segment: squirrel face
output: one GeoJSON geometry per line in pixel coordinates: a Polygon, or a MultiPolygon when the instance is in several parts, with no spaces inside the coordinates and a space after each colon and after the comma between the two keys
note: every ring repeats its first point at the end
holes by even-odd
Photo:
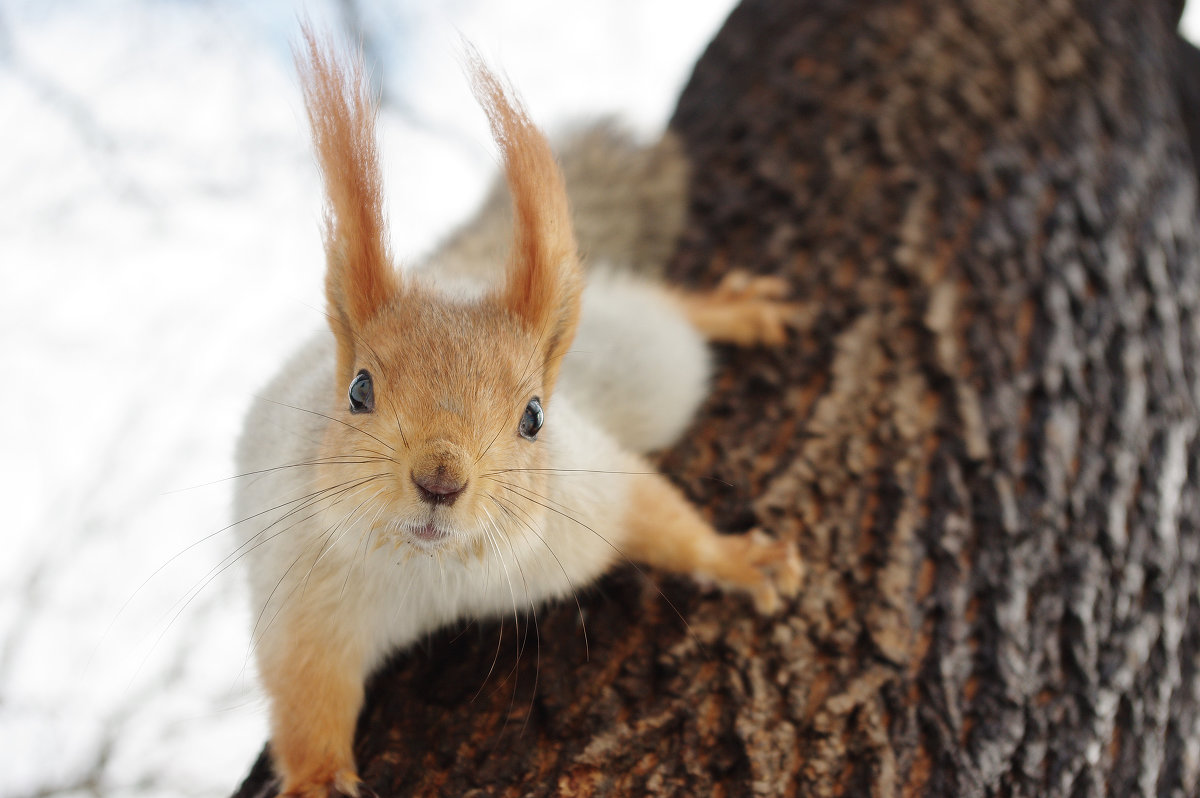
{"type": "Polygon", "coordinates": [[[337,468],[356,467],[363,493],[385,502],[378,514],[387,536],[425,548],[459,545],[472,536],[481,548],[490,526],[509,529],[530,524],[529,507],[507,506],[494,489],[499,480],[537,505],[545,493],[536,438],[541,416],[578,323],[582,279],[563,178],[546,139],[496,76],[472,53],[469,62],[475,92],[503,155],[513,209],[512,244],[502,285],[472,302],[450,300],[395,271],[388,251],[375,133],[375,111],[360,60],[346,66],[308,35],[308,57],[300,60],[302,83],[327,201],[325,238],[328,317],[336,343],[336,389],[346,402],[325,443],[337,468]]]}
{"type": "Polygon", "coordinates": [[[369,480],[376,531],[379,543],[408,544],[420,550],[481,551],[490,534],[510,534],[512,525],[534,520],[530,514],[544,493],[545,474],[535,470],[544,466],[546,438],[553,436],[553,423],[544,433],[541,428],[550,397],[537,342],[519,319],[493,296],[472,302],[447,300],[415,286],[402,292],[354,337],[354,370],[337,423],[328,428],[325,450],[343,453],[335,466],[342,478],[369,480]],[[515,491],[532,499],[517,510],[508,494],[515,491]]]}

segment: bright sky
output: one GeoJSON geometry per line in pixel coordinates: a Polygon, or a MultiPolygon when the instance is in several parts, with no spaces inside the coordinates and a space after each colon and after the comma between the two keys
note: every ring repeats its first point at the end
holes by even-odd
{"type": "Polygon", "coordinates": [[[1180,32],[1194,44],[1200,45],[1200,0],[1188,0],[1180,24],[1180,32]]]}

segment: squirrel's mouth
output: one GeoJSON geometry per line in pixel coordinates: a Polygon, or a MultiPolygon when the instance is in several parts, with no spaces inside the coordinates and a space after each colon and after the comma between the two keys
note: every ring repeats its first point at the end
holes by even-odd
{"type": "Polygon", "coordinates": [[[401,519],[397,518],[388,523],[385,535],[397,548],[406,544],[424,551],[432,551],[442,547],[455,536],[456,531],[453,525],[441,522],[430,514],[422,514],[424,517],[401,519]]]}
{"type": "Polygon", "coordinates": [[[448,536],[449,532],[437,526],[431,521],[422,525],[414,526],[410,529],[410,533],[420,541],[430,543],[436,542],[448,536]]]}

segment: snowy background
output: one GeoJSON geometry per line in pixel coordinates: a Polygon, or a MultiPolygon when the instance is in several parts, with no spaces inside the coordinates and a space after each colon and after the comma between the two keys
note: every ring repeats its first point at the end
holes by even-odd
{"type": "MultiPolygon", "coordinates": [[[[225,795],[232,791],[259,751],[267,730],[249,655],[241,572],[218,565],[236,546],[228,530],[232,449],[248,400],[291,348],[323,320],[320,196],[289,51],[301,12],[329,30],[360,31],[385,100],[380,127],[395,253],[415,260],[476,205],[496,159],[460,69],[460,32],[519,86],[534,117],[552,133],[575,119],[616,112],[647,138],[662,128],[696,57],[733,5],[733,0],[612,0],[602,3],[473,0],[364,2],[191,0],[0,0],[0,386],[0,480],[9,512],[0,536],[0,797],[225,795]]],[[[1200,30],[1195,1],[1184,24],[1200,30]]]]}

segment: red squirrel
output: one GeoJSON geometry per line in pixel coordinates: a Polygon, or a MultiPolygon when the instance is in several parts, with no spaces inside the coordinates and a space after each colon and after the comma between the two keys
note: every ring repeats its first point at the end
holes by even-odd
{"type": "Polygon", "coordinates": [[[779,281],[734,273],[712,293],[688,293],[628,274],[583,273],[561,170],[545,138],[508,87],[473,54],[468,58],[473,87],[501,153],[511,208],[510,247],[451,247],[428,268],[399,272],[388,250],[375,131],[376,110],[358,57],[342,56],[307,29],[296,57],[328,207],[324,231],[328,328],[303,345],[267,386],[248,414],[238,452],[239,472],[255,474],[237,490],[236,505],[251,576],[255,655],[270,707],[271,753],[285,796],[359,795],[352,743],[366,679],[387,655],[437,628],[469,618],[503,616],[524,603],[562,599],[625,560],[705,578],[750,595],[759,611],[772,612],[801,588],[801,561],[793,545],[757,534],[721,535],[643,457],[682,435],[708,389],[710,340],[769,345],[783,341],[789,308],[779,281]],[[511,578],[520,571],[525,581],[517,601],[511,578]]]}

